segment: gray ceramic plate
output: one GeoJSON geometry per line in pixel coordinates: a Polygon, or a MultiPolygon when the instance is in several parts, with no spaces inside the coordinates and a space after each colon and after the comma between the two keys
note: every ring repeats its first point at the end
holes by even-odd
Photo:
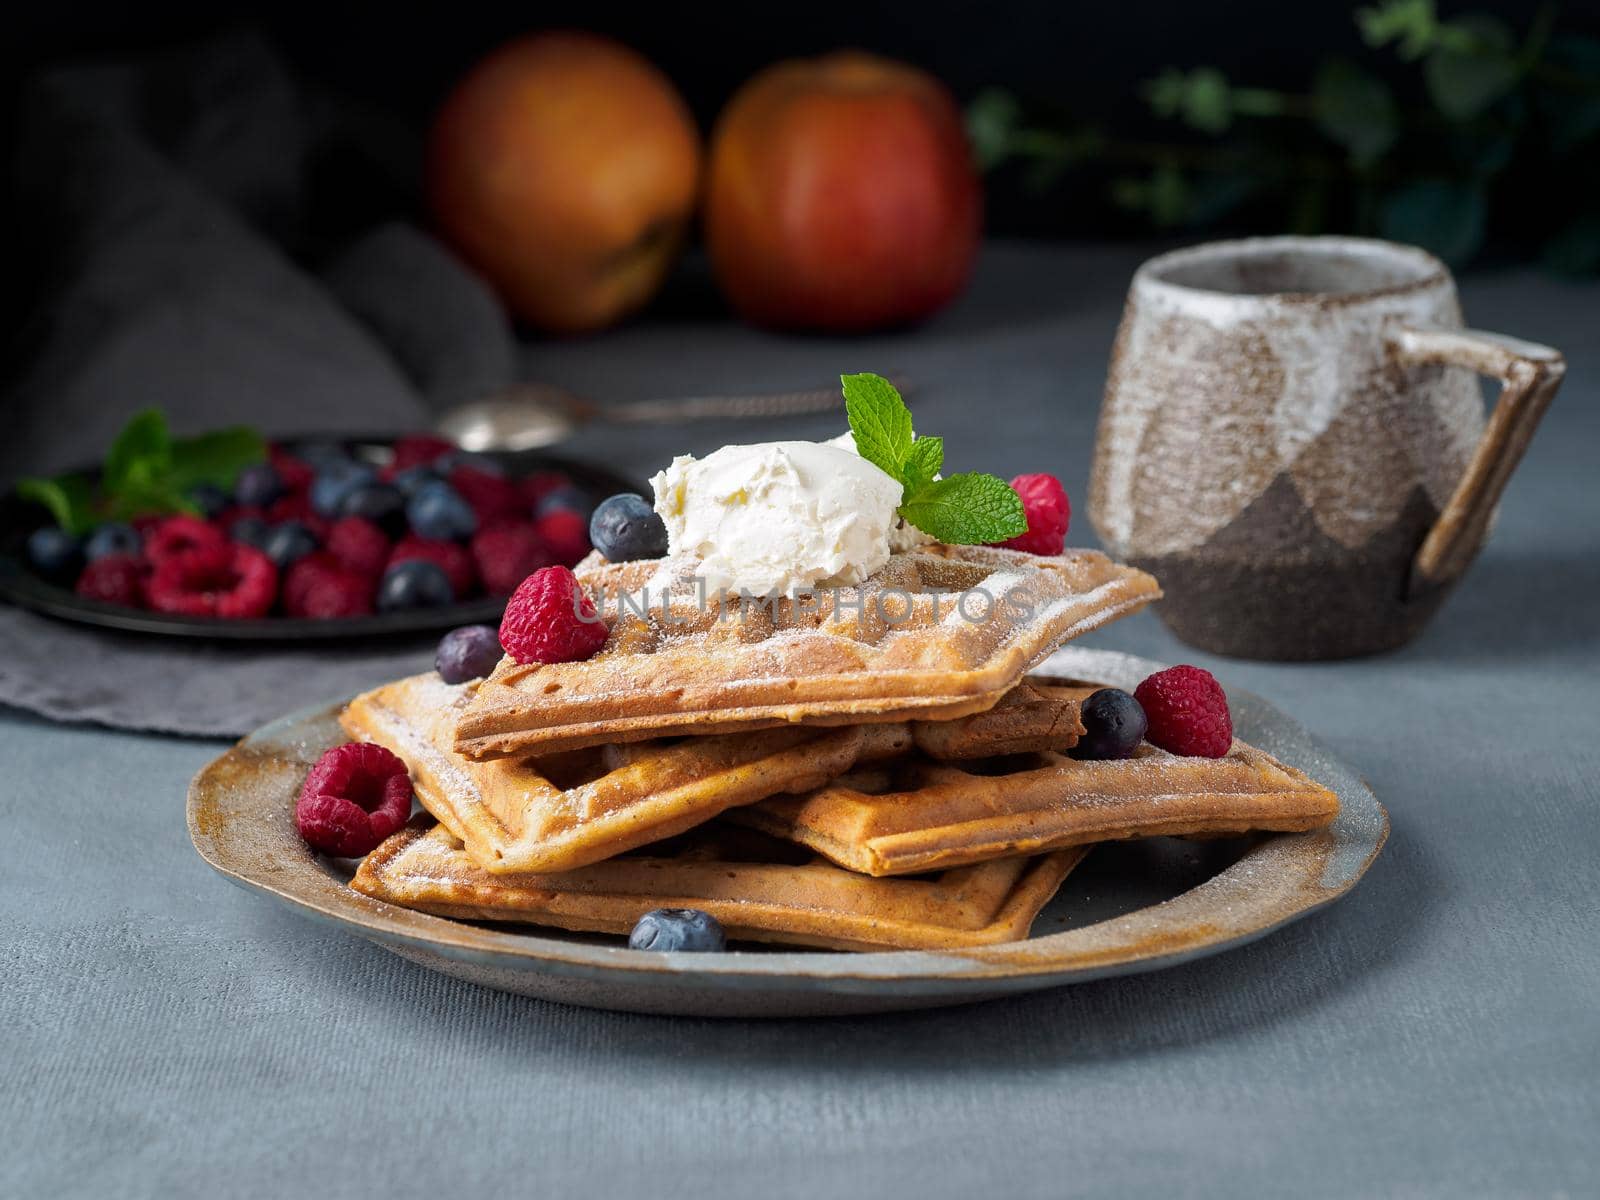
{"type": "MultiPolygon", "coordinates": [[[[364,897],[345,886],[351,866],[316,856],[296,837],[290,814],[307,767],[328,747],[344,740],[335,721],[336,705],[287,716],[259,730],[208,766],[192,783],[187,808],[191,836],[202,857],[220,873],[316,918],[342,926],[428,968],[490,987],[584,1006],[685,1015],[774,1016],[841,1014],[950,1005],[1182,963],[1249,942],[1336,900],[1354,886],[1380,850],[1388,833],[1388,815],[1356,773],[1321,749],[1301,727],[1252,693],[1229,692],[1238,734],[1336,790],[1343,809],[1332,827],[1312,833],[1202,842],[1156,839],[1099,846],[1071,876],[1024,941],[956,952],[851,953],[742,949],[719,955],[649,953],[629,950],[617,939],[467,923],[413,912],[364,897]]],[[[1068,648],[1044,667],[1050,674],[1104,682],[1129,689],[1162,664],[1118,654],[1068,648]]]]}

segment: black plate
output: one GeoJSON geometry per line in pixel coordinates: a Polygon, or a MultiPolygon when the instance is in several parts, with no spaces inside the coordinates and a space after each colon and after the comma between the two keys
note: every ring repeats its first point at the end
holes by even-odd
{"type": "MultiPolygon", "coordinates": [[[[175,637],[233,641],[300,641],[381,637],[446,630],[464,624],[498,622],[505,599],[483,598],[443,607],[348,618],[322,619],[277,617],[248,620],[191,617],[123,607],[86,599],[35,574],[27,563],[25,545],[29,533],[50,519],[43,509],[11,492],[0,498],[0,598],[53,617],[105,628],[175,637]]],[[[624,491],[649,494],[639,485],[608,469],[539,451],[488,454],[518,478],[541,470],[562,471],[596,500],[624,491]]],[[[392,438],[367,436],[322,436],[304,439],[274,439],[292,452],[297,441],[340,442],[357,459],[382,465],[389,458],[392,438]]],[[[99,468],[88,468],[82,473],[93,474],[99,468]]]]}

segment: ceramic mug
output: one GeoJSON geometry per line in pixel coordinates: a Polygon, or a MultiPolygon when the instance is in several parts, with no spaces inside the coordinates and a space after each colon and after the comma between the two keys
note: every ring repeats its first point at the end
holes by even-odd
{"type": "Polygon", "coordinates": [[[1334,658],[1386,651],[1414,637],[1471,562],[1486,536],[1499,497],[1565,373],[1563,357],[1548,347],[1464,328],[1454,281],[1442,261],[1417,248],[1366,239],[1277,237],[1212,243],[1163,255],[1143,264],[1134,277],[1114,347],[1099,426],[1089,498],[1090,517],[1110,551],[1157,575],[1167,596],[1157,610],[1179,638],[1216,653],[1277,660],[1334,658]],[[1500,395],[1486,423],[1475,373],[1500,380],[1500,395]]]}

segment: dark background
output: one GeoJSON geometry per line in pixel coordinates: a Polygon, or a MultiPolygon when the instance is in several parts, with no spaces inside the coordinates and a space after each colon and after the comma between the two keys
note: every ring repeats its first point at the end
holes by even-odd
{"type": "MultiPolygon", "coordinates": [[[[262,4],[160,0],[136,5],[96,1],[27,6],[11,18],[13,31],[0,47],[10,99],[16,80],[41,64],[69,58],[150,52],[232,29],[260,28],[307,83],[394,121],[398,139],[417,132],[450,84],[483,52],[518,32],[554,26],[584,27],[614,34],[648,55],[674,79],[707,131],[721,104],[752,72],[777,59],[855,45],[920,64],[946,80],[963,104],[984,87],[998,84],[1049,110],[1136,130],[1148,119],[1137,86],[1167,66],[1217,65],[1236,81],[1303,89],[1317,62],[1330,54],[1345,55],[1382,74],[1414,83],[1415,67],[1398,64],[1393,53],[1364,48],[1352,17],[1358,3],[1257,0],[1223,3],[1164,0],[1076,3],[1066,0],[997,0],[951,3],[807,3],[505,4],[262,4]]],[[[990,231],[1050,236],[1127,232],[1102,205],[1081,203],[1070,184],[1042,193],[1026,185],[1019,170],[1004,170],[990,179],[990,231]]],[[[1496,13],[1517,29],[1526,28],[1538,6],[1525,0],[1439,0],[1441,17],[1469,11],[1496,13]]],[[[1570,0],[1557,8],[1559,29],[1600,31],[1600,0],[1570,0]]]]}

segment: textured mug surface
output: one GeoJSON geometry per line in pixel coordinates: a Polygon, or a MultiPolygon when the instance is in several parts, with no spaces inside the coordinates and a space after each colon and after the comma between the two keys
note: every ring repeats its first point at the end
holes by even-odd
{"type": "Polygon", "coordinates": [[[1157,610],[1178,637],[1216,653],[1271,659],[1338,658],[1390,649],[1412,637],[1435,610],[1483,540],[1496,498],[1561,376],[1561,356],[1544,347],[1464,330],[1454,282],[1442,262],[1416,248],[1354,238],[1267,238],[1209,244],[1160,256],[1136,272],[1114,347],[1097,439],[1090,493],[1090,517],[1110,550],[1158,576],[1168,597],[1157,610]],[[1506,390],[1489,431],[1474,370],[1500,376],[1506,390]]]}

